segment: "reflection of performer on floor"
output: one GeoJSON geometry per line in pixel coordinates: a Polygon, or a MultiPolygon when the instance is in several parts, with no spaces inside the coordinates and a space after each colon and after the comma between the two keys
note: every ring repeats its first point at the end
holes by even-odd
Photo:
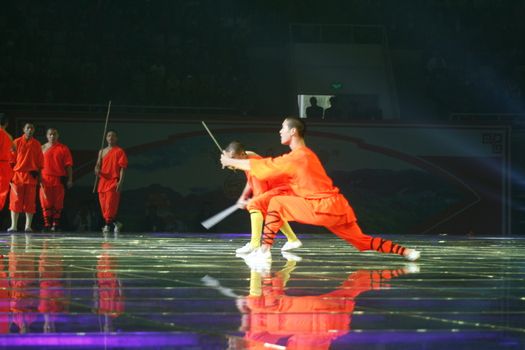
{"type": "Polygon", "coordinates": [[[36,255],[31,251],[30,242],[31,238],[29,234],[25,234],[25,241],[21,241],[23,238],[16,235],[11,235],[11,242],[10,251],[8,255],[9,261],[9,286],[11,291],[10,300],[10,310],[12,314],[12,321],[17,327],[19,333],[27,333],[31,324],[36,321],[37,317],[38,293],[36,262],[36,255]]]}
{"type": "Polygon", "coordinates": [[[38,311],[43,314],[44,320],[44,324],[43,329],[44,333],[51,333],[56,331],[55,326],[55,322],[58,314],[67,312],[69,304],[69,295],[66,295],[66,290],[63,283],[64,277],[64,268],[62,258],[57,252],[57,247],[51,244],[52,241],[46,240],[43,244],[38,267],[40,278],[40,296],[39,300],[38,311]]]}
{"type": "Polygon", "coordinates": [[[4,334],[9,333],[9,329],[10,321],[9,323],[10,301],[10,294],[8,274],[6,270],[7,258],[1,251],[0,256],[0,334],[4,334]]]}
{"type": "Polygon", "coordinates": [[[244,339],[236,342],[230,342],[230,349],[266,349],[270,345],[277,345],[287,349],[314,350],[328,349],[334,340],[350,332],[351,317],[355,306],[356,298],[362,293],[387,287],[386,282],[392,278],[411,272],[410,268],[390,270],[359,270],[350,274],[344,282],[335,290],[326,294],[311,296],[292,296],[286,294],[285,287],[294,268],[289,261],[286,267],[273,276],[263,276],[259,273],[252,271],[250,282],[250,295],[238,301],[239,310],[244,312],[241,330],[246,332],[244,339]]]}
{"type": "Polygon", "coordinates": [[[108,332],[113,331],[113,320],[122,314],[124,310],[124,299],[122,283],[118,276],[117,271],[118,268],[117,257],[112,254],[112,245],[109,241],[102,244],[102,252],[98,259],[96,269],[96,283],[94,287],[94,311],[101,316],[101,331],[108,332]]]}

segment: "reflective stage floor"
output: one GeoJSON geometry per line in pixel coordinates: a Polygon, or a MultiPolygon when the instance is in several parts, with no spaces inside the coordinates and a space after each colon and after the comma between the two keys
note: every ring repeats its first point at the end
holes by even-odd
{"type": "Polygon", "coordinates": [[[292,255],[282,256],[279,249],[284,240],[279,238],[274,249],[271,270],[249,268],[243,259],[235,256],[234,250],[246,243],[248,235],[230,234],[122,234],[119,238],[64,233],[53,236],[40,234],[22,235],[0,235],[0,282],[0,348],[17,349],[31,348],[40,349],[312,349],[525,349],[525,238],[492,238],[400,236],[387,237],[399,243],[420,249],[423,257],[416,263],[407,263],[399,256],[357,251],[331,234],[301,235],[304,245],[292,255]]]}

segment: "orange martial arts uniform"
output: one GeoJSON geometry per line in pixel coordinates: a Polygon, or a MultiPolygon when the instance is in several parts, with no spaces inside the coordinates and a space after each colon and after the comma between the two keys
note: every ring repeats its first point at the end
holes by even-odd
{"type": "Polygon", "coordinates": [[[275,196],[270,200],[264,226],[263,243],[272,245],[276,235],[283,223],[283,220],[323,226],[361,251],[366,250],[375,250],[379,252],[403,255],[405,248],[390,241],[364,234],[358,225],[354,211],[345,198],[333,184],[317,156],[312,150],[305,146],[301,146],[288,153],[275,158],[250,159],[251,174],[259,180],[263,180],[280,176],[288,176],[293,195],[275,196]]]}
{"type": "Polygon", "coordinates": [[[67,175],[66,168],[74,166],[70,150],[66,145],[56,142],[43,153],[44,157],[44,164],[42,172],[42,180],[39,195],[41,205],[44,219],[44,226],[49,227],[52,225],[56,227],[59,226],[61,214],[63,206],[65,191],[62,179],[67,175]]]}
{"type": "Polygon", "coordinates": [[[0,128],[0,210],[3,209],[9,192],[10,184],[13,175],[13,171],[9,163],[11,155],[13,148],[13,144],[12,137],[2,128],[0,128]]]}
{"type": "Polygon", "coordinates": [[[99,175],[100,177],[98,187],[99,200],[102,212],[106,225],[110,224],[115,220],[119,205],[120,199],[120,192],[116,191],[118,182],[120,177],[120,172],[122,168],[127,168],[128,162],[127,156],[122,148],[114,145],[102,159],[102,163],[99,175]]]}
{"type": "Polygon", "coordinates": [[[248,325],[244,339],[244,349],[265,349],[272,348],[276,345],[291,350],[316,350],[329,349],[334,340],[347,334],[351,328],[352,317],[357,297],[366,291],[388,288],[387,280],[405,274],[401,268],[396,270],[359,270],[349,275],[339,288],[326,294],[309,296],[297,296],[287,295],[285,291],[286,280],[278,273],[273,277],[262,278],[262,288],[251,286],[250,294],[247,298],[247,306],[249,310],[249,319],[244,322],[248,325]]]}
{"type": "MultiPolygon", "coordinates": [[[[271,198],[278,195],[292,195],[293,193],[288,183],[288,177],[277,177],[264,180],[260,180],[253,176],[250,171],[245,171],[248,183],[252,190],[252,197],[246,207],[248,211],[257,210],[261,212],[265,217],[266,215],[268,206],[271,198]]],[[[258,155],[249,155],[247,159],[262,159],[262,157],[258,155]]]]}
{"type": "Polygon", "coordinates": [[[32,138],[28,140],[23,136],[14,140],[15,149],[12,155],[11,161],[14,165],[13,169],[14,173],[12,181],[13,188],[10,193],[10,202],[9,209],[14,212],[36,213],[36,187],[38,179],[38,172],[43,168],[44,162],[40,143],[36,139],[32,138]]]}

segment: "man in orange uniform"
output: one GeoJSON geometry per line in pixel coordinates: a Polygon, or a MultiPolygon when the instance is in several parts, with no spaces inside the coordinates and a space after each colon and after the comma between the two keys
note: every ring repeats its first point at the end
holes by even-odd
{"type": "Polygon", "coordinates": [[[123,224],[119,222],[115,221],[120,201],[120,195],[125,173],[128,163],[127,157],[123,149],[117,145],[118,139],[116,131],[110,129],[106,135],[107,147],[100,151],[97,163],[95,167],[95,174],[99,177],[98,190],[99,200],[103,217],[105,221],[105,225],[102,229],[103,233],[109,233],[112,224],[114,227],[114,233],[119,233],[123,224]]]}
{"type": "MultiPolygon", "coordinates": [[[[251,228],[251,241],[244,246],[236,250],[236,254],[246,254],[251,252],[260,247],[262,228],[270,199],[274,196],[279,195],[292,194],[291,190],[284,178],[277,178],[266,181],[260,181],[252,176],[249,171],[244,171],[247,179],[246,185],[238,200],[238,204],[241,209],[246,209],[250,212],[251,228]]],[[[232,141],[224,151],[231,157],[237,159],[260,159],[262,157],[252,152],[247,152],[242,144],[237,141],[232,141]]],[[[287,241],[281,249],[283,252],[298,248],[302,246],[302,242],[297,237],[288,223],[285,221],[280,229],[287,239],[287,241]]]]}
{"type": "Polygon", "coordinates": [[[10,184],[13,174],[13,172],[9,162],[13,148],[13,141],[11,136],[6,130],[8,123],[8,119],[6,115],[0,112],[0,210],[3,210],[9,191],[10,184]]]}
{"type": "Polygon", "coordinates": [[[420,255],[418,251],[400,246],[391,241],[369,236],[363,233],[357,223],[357,219],[352,208],[344,197],[333,184],[315,153],[306,146],[304,138],[305,127],[304,122],[299,119],[290,117],[285,119],[280,130],[281,143],[290,147],[291,152],[276,158],[250,159],[250,160],[233,159],[224,154],[220,157],[223,167],[231,167],[250,171],[253,176],[261,180],[279,176],[287,176],[294,195],[276,196],[270,200],[263,230],[263,245],[252,257],[253,261],[266,262],[271,260],[270,250],[277,232],[285,220],[323,226],[361,251],[368,250],[375,250],[382,253],[389,253],[398,254],[411,261],[417,260],[420,255]]]}
{"type": "Polygon", "coordinates": [[[44,230],[54,232],[58,230],[60,222],[61,212],[63,208],[64,196],[65,193],[62,179],[67,176],[66,187],[71,188],[73,184],[72,175],[72,168],[73,162],[70,150],[67,146],[59,142],[59,134],[56,128],[49,128],[46,135],[48,142],[41,146],[44,157],[44,167],[42,171],[42,178],[39,196],[43,214],[44,222],[44,230]]]}
{"type": "Polygon", "coordinates": [[[11,162],[14,164],[13,169],[14,173],[12,181],[12,186],[10,194],[11,227],[8,228],[8,232],[15,232],[17,228],[19,213],[24,212],[26,216],[25,232],[33,232],[31,227],[33,216],[36,210],[36,187],[44,161],[41,146],[39,142],[32,137],[35,129],[33,123],[26,123],[23,129],[24,135],[14,140],[15,151],[12,154],[11,162]]]}

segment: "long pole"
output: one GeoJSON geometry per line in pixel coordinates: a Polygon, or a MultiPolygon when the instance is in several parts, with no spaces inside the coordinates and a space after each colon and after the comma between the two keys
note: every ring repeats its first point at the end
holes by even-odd
{"type": "MultiPolygon", "coordinates": [[[[102,133],[101,145],[98,153],[96,166],[97,165],[98,165],[101,160],[102,155],[102,151],[104,147],[104,142],[107,130],[111,106],[111,100],[109,100],[107,111],[104,128],[103,135],[102,133]]],[[[96,193],[97,184],[98,184],[99,175],[97,173],[95,180],[92,193],[96,193]]]]}
{"type": "Polygon", "coordinates": [[[221,154],[223,151],[223,150],[214,136],[204,121],[200,121],[202,122],[202,124],[208,133],[209,135],[217,146],[221,154]]]}

